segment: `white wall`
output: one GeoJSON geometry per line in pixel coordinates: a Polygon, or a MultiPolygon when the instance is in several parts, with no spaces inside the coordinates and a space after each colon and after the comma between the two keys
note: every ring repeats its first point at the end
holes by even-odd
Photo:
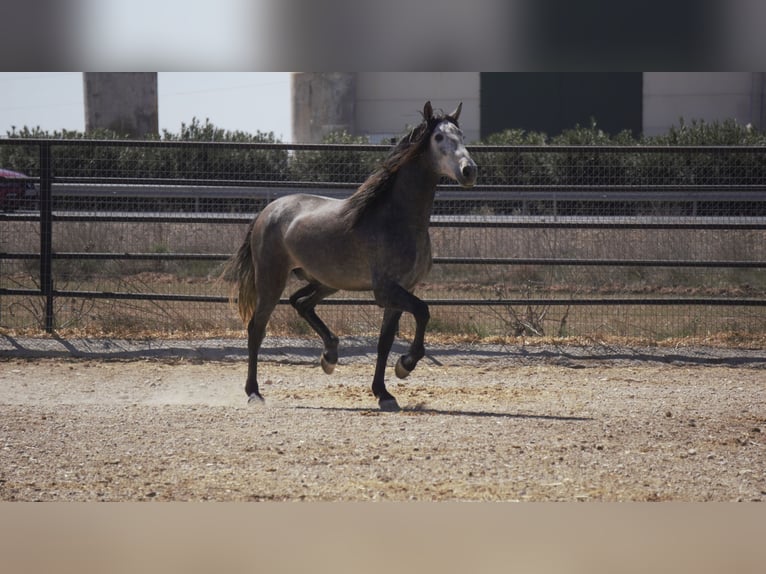
{"type": "Polygon", "coordinates": [[[649,136],[665,133],[672,126],[678,126],[681,116],[687,124],[692,120],[721,121],[731,118],[742,124],[752,123],[754,126],[761,127],[763,81],[761,72],[645,72],[643,86],[643,133],[649,136]]]}
{"type": "Polygon", "coordinates": [[[430,99],[435,110],[442,108],[445,113],[453,112],[459,102],[463,102],[460,124],[467,143],[478,140],[480,132],[480,77],[478,72],[358,72],[356,80],[356,107],[355,130],[357,134],[369,136],[373,143],[402,134],[406,127],[413,127],[422,121],[421,113],[425,102],[430,99]]]}
{"type": "MultiPolygon", "coordinates": [[[[387,73],[361,72],[357,74],[355,124],[357,133],[367,135],[376,143],[383,138],[399,135],[405,127],[419,123],[421,110],[425,101],[430,98],[435,108],[442,108],[447,112],[452,111],[459,101],[464,101],[461,123],[467,142],[478,140],[480,136],[480,72],[393,72],[387,73]]],[[[749,123],[766,130],[766,108],[763,94],[766,83],[763,72],[645,72],[643,80],[643,129],[645,136],[666,133],[670,127],[678,124],[681,117],[688,123],[695,119],[708,122],[721,121],[731,118],[742,124],[749,123]]]]}

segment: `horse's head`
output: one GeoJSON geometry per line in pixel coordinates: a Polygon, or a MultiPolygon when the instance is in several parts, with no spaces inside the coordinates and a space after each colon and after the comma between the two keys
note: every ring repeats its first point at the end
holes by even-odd
{"type": "Polygon", "coordinates": [[[462,108],[461,102],[453,113],[440,117],[434,117],[432,106],[429,100],[425,105],[423,113],[426,122],[430,123],[435,122],[435,127],[431,130],[429,149],[435,170],[441,175],[451,178],[464,187],[469,188],[474,186],[477,176],[477,167],[464,145],[462,132],[458,125],[458,121],[462,108]]]}

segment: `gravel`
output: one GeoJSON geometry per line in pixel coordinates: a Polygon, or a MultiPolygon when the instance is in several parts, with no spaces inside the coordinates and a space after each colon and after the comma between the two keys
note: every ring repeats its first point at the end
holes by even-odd
{"type": "MultiPolygon", "coordinates": [[[[390,367],[388,386],[404,409],[397,413],[381,413],[369,391],[374,361],[374,340],[343,339],[340,364],[332,376],[324,375],[318,365],[319,346],[311,339],[267,339],[260,370],[265,405],[248,405],[242,388],[247,366],[244,340],[156,341],[1,337],[0,345],[0,501],[313,500],[759,501],[766,497],[766,352],[753,349],[584,346],[429,345],[429,354],[406,381],[396,380],[390,367]]],[[[391,362],[405,347],[399,344],[391,362]]]]}

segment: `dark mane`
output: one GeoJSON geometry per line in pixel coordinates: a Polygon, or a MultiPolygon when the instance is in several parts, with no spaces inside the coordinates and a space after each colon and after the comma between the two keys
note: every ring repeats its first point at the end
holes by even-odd
{"type": "Polygon", "coordinates": [[[363,217],[376,203],[379,199],[383,198],[392,187],[400,168],[419,157],[425,150],[429,142],[431,133],[440,122],[447,120],[457,125],[457,121],[449,115],[442,113],[438,113],[428,118],[424,118],[423,122],[412,130],[397,143],[378,169],[374,171],[346,201],[347,207],[343,216],[347,223],[350,230],[356,227],[363,217]]]}

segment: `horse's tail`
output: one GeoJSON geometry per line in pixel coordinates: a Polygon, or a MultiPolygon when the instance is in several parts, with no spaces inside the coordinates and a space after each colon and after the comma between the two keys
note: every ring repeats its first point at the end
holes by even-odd
{"type": "Polygon", "coordinates": [[[245,239],[236,254],[228,260],[221,274],[221,278],[225,281],[232,283],[229,299],[233,306],[236,300],[239,314],[245,324],[249,322],[255,310],[257,295],[255,284],[255,269],[252,254],[252,249],[251,245],[253,229],[255,220],[249,226],[245,239]]]}

